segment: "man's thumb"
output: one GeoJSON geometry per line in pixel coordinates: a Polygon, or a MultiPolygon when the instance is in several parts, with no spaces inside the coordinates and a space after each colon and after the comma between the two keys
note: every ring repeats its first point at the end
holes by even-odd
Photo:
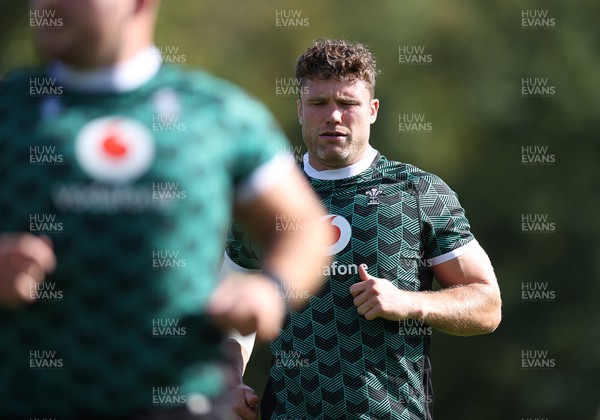
{"type": "Polygon", "coordinates": [[[368,273],[367,271],[368,267],[366,264],[361,264],[359,267],[359,274],[361,281],[365,281],[370,279],[371,277],[368,273]]]}
{"type": "Polygon", "coordinates": [[[244,392],[245,397],[247,405],[252,408],[256,407],[259,403],[259,399],[257,395],[255,394],[253,390],[249,389],[245,389],[244,392]]]}

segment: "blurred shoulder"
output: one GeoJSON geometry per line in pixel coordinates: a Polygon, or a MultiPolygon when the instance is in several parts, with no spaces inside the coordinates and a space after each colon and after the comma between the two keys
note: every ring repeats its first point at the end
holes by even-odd
{"type": "Polygon", "coordinates": [[[264,105],[242,88],[231,82],[216,76],[204,70],[189,70],[174,66],[164,65],[161,69],[156,79],[157,83],[175,90],[181,96],[186,97],[189,101],[206,103],[227,112],[229,116],[243,117],[249,113],[254,114],[269,114],[264,105]]]}

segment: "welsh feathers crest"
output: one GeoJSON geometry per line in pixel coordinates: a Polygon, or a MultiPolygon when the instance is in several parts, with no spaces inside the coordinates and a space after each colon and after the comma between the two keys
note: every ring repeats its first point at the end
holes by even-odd
{"type": "Polygon", "coordinates": [[[378,188],[373,187],[365,192],[366,196],[369,198],[368,205],[376,205],[380,204],[379,199],[380,194],[381,195],[382,191],[377,187],[378,188]]]}

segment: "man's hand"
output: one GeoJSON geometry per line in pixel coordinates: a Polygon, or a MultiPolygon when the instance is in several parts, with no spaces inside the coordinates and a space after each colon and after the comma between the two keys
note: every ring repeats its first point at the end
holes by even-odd
{"type": "Polygon", "coordinates": [[[218,325],[225,329],[234,329],[245,335],[256,331],[258,338],[264,341],[270,341],[278,335],[283,322],[286,308],[283,299],[278,295],[276,286],[272,281],[261,275],[230,276],[221,282],[214,293],[207,307],[207,311],[213,318],[218,325]]]}
{"type": "Polygon", "coordinates": [[[389,281],[368,275],[364,264],[359,267],[360,282],[351,286],[350,291],[354,298],[354,303],[360,315],[364,315],[367,320],[372,320],[378,317],[396,321],[407,319],[417,319],[436,329],[450,334],[464,336],[489,333],[495,330],[501,321],[501,296],[493,268],[485,252],[477,242],[472,242],[468,251],[457,257],[432,267],[435,278],[442,287],[440,291],[406,291],[398,289],[389,281]]]}
{"type": "Polygon", "coordinates": [[[6,234],[0,236],[0,304],[10,307],[17,307],[25,302],[33,302],[35,294],[30,293],[37,285],[43,281],[46,275],[54,270],[56,265],[56,260],[50,239],[46,237],[38,237],[28,234],[6,234]]]}
{"type": "Polygon", "coordinates": [[[416,313],[414,309],[414,304],[411,298],[411,292],[407,292],[399,289],[388,280],[374,277],[368,274],[366,265],[362,263],[359,267],[359,274],[361,282],[353,284],[350,288],[350,292],[354,298],[353,302],[357,309],[359,314],[364,316],[368,320],[373,320],[379,317],[389,320],[396,321],[415,317],[416,313]]]}
{"type": "Polygon", "coordinates": [[[234,411],[241,419],[248,420],[254,420],[258,419],[259,409],[259,398],[254,390],[246,385],[240,384],[232,390],[230,394],[230,397],[232,401],[232,406],[234,411]]]}

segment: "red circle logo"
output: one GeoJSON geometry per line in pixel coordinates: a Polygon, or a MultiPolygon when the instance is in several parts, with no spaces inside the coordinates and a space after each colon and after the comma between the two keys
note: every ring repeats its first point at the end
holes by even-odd
{"type": "Polygon", "coordinates": [[[112,116],[95,119],[91,121],[82,128],[77,137],[75,144],[75,155],[80,166],[87,175],[98,181],[116,183],[124,183],[132,181],[145,174],[154,161],[155,151],[155,144],[151,133],[143,124],[130,118],[112,116]]]}

